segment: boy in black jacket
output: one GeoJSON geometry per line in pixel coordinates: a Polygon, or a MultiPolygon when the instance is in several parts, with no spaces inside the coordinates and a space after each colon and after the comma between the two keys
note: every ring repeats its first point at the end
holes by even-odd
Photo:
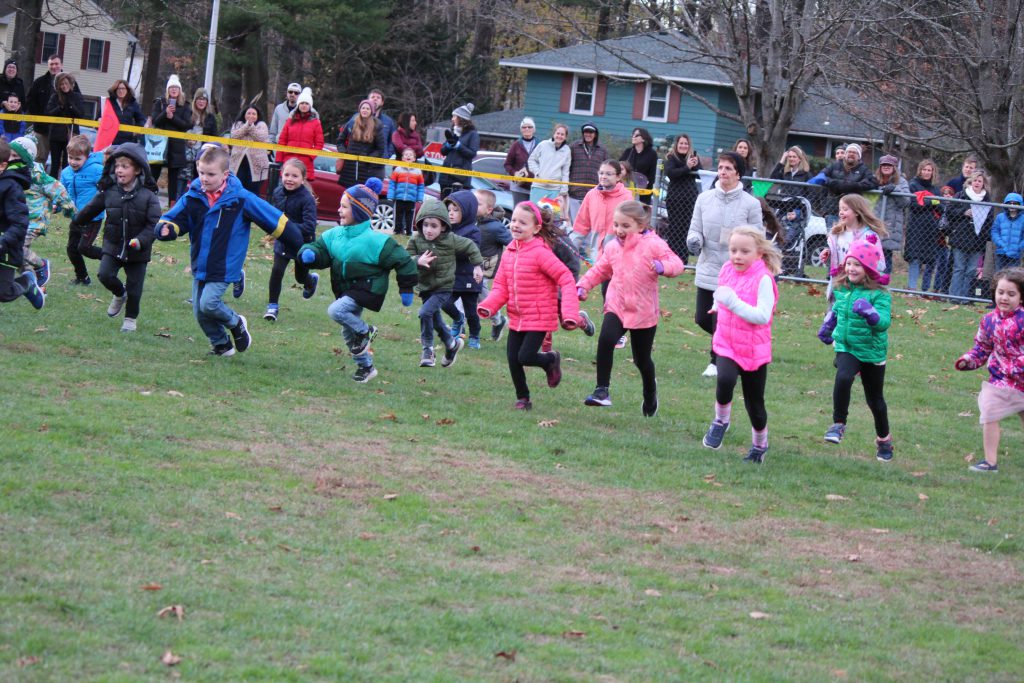
{"type": "Polygon", "coordinates": [[[23,273],[17,274],[23,263],[23,247],[28,225],[28,211],[23,192],[31,185],[29,171],[21,162],[20,158],[15,154],[16,164],[11,166],[9,160],[13,154],[7,140],[0,139],[0,302],[11,302],[24,295],[36,309],[41,309],[45,302],[45,295],[37,284],[35,272],[30,269],[23,273]]]}

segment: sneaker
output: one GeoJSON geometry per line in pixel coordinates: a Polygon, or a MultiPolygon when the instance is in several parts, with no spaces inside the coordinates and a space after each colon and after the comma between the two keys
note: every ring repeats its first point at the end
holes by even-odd
{"type": "Polygon", "coordinates": [[[607,387],[597,386],[593,392],[585,398],[584,404],[590,406],[612,406],[612,401],[610,398],[609,392],[607,387]]]}
{"type": "Polygon", "coordinates": [[[73,286],[87,286],[91,285],[91,278],[88,276],[81,278],[76,278],[72,280],[70,284],[73,286]]]}
{"type": "Polygon", "coordinates": [[[234,342],[235,350],[239,353],[245,352],[251,345],[252,341],[251,336],[247,328],[247,321],[244,316],[239,315],[239,321],[236,326],[230,329],[234,342]]]}
{"type": "Polygon", "coordinates": [[[997,464],[992,464],[987,462],[987,460],[984,460],[979,463],[973,464],[969,466],[969,471],[980,472],[998,472],[998,468],[997,464]]]}
{"type": "Polygon", "coordinates": [[[465,317],[460,317],[452,322],[450,329],[451,335],[456,338],[460,337],[462,332],[463,327],[465,323],[465,317]]]}
{"type": "Polygon", "coordinates": [[[33,307],[38,310],[42,308],[45,304],[45,293],[38,285],[36,276],[34,270],[29,270],[24,272],[29,280],[29,285],[25,290],[24,295],[30,302],[33,307]]]}
{"type": "Polygon", "coordinates": [[[452,347],[446,349],[441,364],[442,367],[448,367],[454,364],[457,358],[458,353],[461,351],[465,344],[465,341],[460,337],[455,337],[452,347]]]}
{"type": "Polygon", "coordinates": [[[514,410],[521,410],[528,411],[532,409],[532,402],[528,399],[518,399],[514,405],[514,410]]]}
{"type": "Polygon", "coordinates": [[[552,352],[553,348],[553,333],[549,331],[546,333],[541,345],[540,350],[543,353],[548,353],[552,352]]]}
{"type": "MultiPolygon", "coordinates": [[[[240,279],[234,283],[233,282],[232,293],[233,297],[237,299],[241,297],[245,291],[246,279],[244,268],[240,272],[240,279]]],[[[240,353],[241,349],[239,349],[240,353]]]]}
{"type": "Polygon", "coordinates": [[[121,332],[136,332],[136,319],[127,317],[123,319],[123,323],[120,329],[121,332]]]}
{"type": "Polygon", "coordinates": [[[374,365],[368,366],[360,366],[352,376],[353,380],[360,383],[365,383],[377,376],[377,371],[374,365]]]}
{"type": "Polygon", "coordinates": [[[227,357],[233,356],[236,352],[234,347],[230,341],[226,342],[226,343],[214,346],[208,355],[227,357]]]}
{"type": "Polygon", "coordinates": [[[706,368],[702,374],[702,377],[711,378],[717,377],[718,373],[716,363],[710,363],[706,368]]]}
{"type": "Polygon", "coordinates": [[[353,341],[349,347],[350,353],[353,355],[358,355],[365,352],[377,334],[378,330],[376,327],[371,325],[372,326],[368,326],[367,332],[353,341]]]}
{"type": "Polygon", "coordinates": [[[435,356],[434,352],[432,348],[424,348],[422,351],[420,363],[420,367],[435,367],[435,356]]]}
{"type": "Polygon", "coordinates": [[[306,283],[303,289],[302,295],[304,299],[311,299],[315,294],[319,280],[319,275],[316,273],[309,273],[306,283]]]}
{"type": "Polygon", "coordinates": [[[892,437],[883,441],[876,441],[876,459],[883,462],[888,462],[892,460],[893,456],[893,442],[892,437]]]}
{"type": "Polygon", "coordinates": [[[107,315],[110,317],[116,317],[121,311],[126,301],[127,296],[126,294],[119,296],[114,295],[107,310],[107,315]]]}
{"type": "Polygon", "coordinates": [[[743,460],[747,462],[758,464],[763,464],[768,450],[767,446],[763,448],[752,445],[747,455],[743,460]]]}
{"type": "Polygon", "coordinates": [[[46,286],[50,278],[50,263],[48,259],[42,259],[42,265],[34,269],[36,274],[37,284],[40,287],[46,286]]]}
{"type": "Polygon", "coordinates": [[[715,419],[709,427],[702,441],[704,446],[716,450],[720,448],[724,439],[725,433],[729,430],[730,423],[723,423],[715,419]]]}
{"type": "Polygon", "coordinates": [[[277,321],[279,309],[279,304],[268,304],[263,319],[272,322],[277,321]]]}
{"type": "Polygon", "coordinates": [[[838,444],[841,442],[845,432],[846,425],[842,423],[833,423],[823,437],[826,442],[838,444]]]}
{"type": "Polygon", "coordinates": [[[644,417],[653,417],[657,414],[659,406],[657,391],[655,390],[651,396],[645,395],[642,404],[642,413],[644,417]]]}
{"type": "Polygon", "coordinates": [[[585,335],[589,337],[593,337],[596,331],[596,327],[589,315],[582,308],[579,313],[582,323],[580,327],[585,335]]]}
{"type": "Polygon", "coordinates": [[[473,349],[481,349],[480,341],[479,337],[475,336],[469,336],[466,344],[468,348],[473,349]]]}
{"type": "Polygon", "coordinates": [[[491,331],[491,340],[495,342],[499,341],[503,331],[507,324],[508,320],[506,316],[501,315],[499,322],[493,323],[491,331]]]}
{"type": "Polygon", "coordinates": [[[626,335],[622,335],[617,341],[615,345],[615,349],[621,349],[625,348],[627,339],[626,335]]]}
{"type": "Polygon", "coordinates": [[[560,354],[558,351],[554,351],[555,359],[553,363],[549,364],[545,370],[547,378],[547,383],[550,388],[555,388],[561,383],[562,375],[560,360],[560,354]]]}

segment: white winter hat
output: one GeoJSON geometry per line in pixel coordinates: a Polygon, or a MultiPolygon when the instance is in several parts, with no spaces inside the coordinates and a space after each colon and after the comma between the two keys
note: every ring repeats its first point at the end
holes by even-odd
{"type": "Polygon", "coordinates": [[[304,102],[309,104],[312,109],[313,105],[313,97],[311,88],[305,86],[301,92],[297,99],[297,104],[300,104],[304,102]]]}
{"type": "Polygon", "coordinates": [[[36,158],[37,154],[37,145],[34,138],[27,136],[23,136],[13,140],[11,144],[20,146],[27,151],[31,158],[36,158]]]}
{"type": "Polygon", "coordinates": [[[168,90],[172,87],[176,86],[183,91],[182,84],[177,74],[171,74],[167,81],[166,90],[168,90]]]}
{"type": "Polygon", "coordinates": [[[855,151],[859,157],[863,155],[863,151],[860,145],[855,143],[850,143],[852,144],[847,145],[846,152],[855,151]]]}
{"type": "Polygon", "coordinates": [[[452,115],[467,121],[472,120],[472,113],[475,108],[472,103],[466,103],[454,109],[452,115]]]}

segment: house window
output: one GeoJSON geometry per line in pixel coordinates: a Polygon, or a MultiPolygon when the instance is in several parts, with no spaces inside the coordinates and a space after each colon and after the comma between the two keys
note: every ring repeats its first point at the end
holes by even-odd
{"type": "MultiPolygon", "coordinates": [[[[84,96],[83,101],[84,109],[83,114],[83,118],[96,120],[99,119],[100,105],[100,101],[98,97],[92,96],[84,96]]],[[[90,129],[91,133],[90,136],[94,137],[95,129],[90,129]]],[[[86,131],[83,127],[83,133],[86,131]]]]}
{"type": "Polygon", "coordinates": [[[592,115],[594,110],[594,105],[596,85],[596,77],[575,75],[573,83],[572,105],[569,113],[583,115],[592,115]]]}
{"type": "Polygon", "coordinates": [[[660,83],[648,82],[647,89],[644,120],[660,122],[666,122],[668,117],[669,88],[667,84],[660,83]]]}
{"type": "Polygon", "coordinates": [[[85,39],[87,44],[86,49],[86,58],[84,66],[85,70],[103,71],[103,61],[106,41],[91,39],[85,39]]]}
{"type": "Polygon", "coordinates": [[[41,64],[45,64],[52,55],[60,54],[60,34],[56,33],[43,32],[41,44],[42,46],[39,59],[37,59],[37,63],[41,64]]]}

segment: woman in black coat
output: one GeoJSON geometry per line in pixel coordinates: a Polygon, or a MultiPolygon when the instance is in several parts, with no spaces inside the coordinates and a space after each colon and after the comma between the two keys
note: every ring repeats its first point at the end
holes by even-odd
{"type": "Polygon", "coordinates": [[[942,206],[927,199],[927,195],[939,195],[940,191],[934,184],[938,170],[933,160],[925,159],[918,164],[916,176],[909,181],[909,192],[919,195],[918,201],[912,201],[909,207],[903,256],[908,265],[908,289],[926,291],[930,290],[936,256],[946,257],[945,248],[939,245],[939,223],[942,213],[942,206]],[[924,265],[923,277],[919,288],[918,280],[924,265]]]}
{"type": "MultiPolygon", "coordinates": [[[[125,80],[118,79],[108,91],[109,100],[121,125],[145,126],[145,118],[135,96],[133,89],[125,80]]],[[[119,130],[112,143],[114,146],[128,142],[140,142],[138,134],[119,130]]]]}
{"type": "MultiPolygon", "coordinates": [[[[363,100],[359,105],[358,112],[342,130],[337,141],[337,149],[353,155],[371,157],[383,157],[385,148],[383,127],[380,121],[373,114],[373,104],[368,100],[363,100]]],[[[382,165],[370,162],[345,159],[338,175],[338,183],[346,188],[363,182],[370,177],[382,177],[382,165]]]]}
{"type": "Polygon", "coordinates": [[[690,136],[682,133],[676,139],[671,150],[666,157],[664,171],[669,180],[665,201],[667,209],[669,225],[668,234],[663,236],[672,250],[686,263],[688,258],[686,239],[690,224],[696,199],[701,190],[698,172],[702,167],[700,158],[693,148],[690,136]]]}
{"type": "Polygon", "coordinates": [[[23,108],[27,107],[26,98],[26,92],[23,80],[18,74],[18,68],[16,59],[7,59],[4,64],[4,70],[0,77],[0,101],[6,100],[8,94],[16,94],[23,108]]]}
{"type": "MultiPolygon", "coordinates": [[[[84,101],[81,93],[76,91],[74,78],[70,73],[62,72],[55,77],[55,92],[51,95],[45,112],[47,116],[75,118],[84,118],[84,101]]],[[[50,174],[57,178],[68,160],[66,151],[68,140],[79,133],[79,127],[74,124],[51,124],[49,130],[50,156],[50,174]]]]}
{"type": "MultiPolygon", "coordinates": [[[[164,96],[156,99],[151,117],[153,128],[187,132],[192,126],[192,118],[191,109],[183,94],[180,81],[177,76],[172,74],[169,78],[164,96]]],[[[167,141],[164,165],[167,169],[168,177],[167,189],[169,206],[177,202],[180,170],[187,166],[186,149],[186,140],[170,137],[167,141]]],[[[155,175],[159,179],[159,170],[155,175]]]]}
{"type": "MultiPolygon", "coordinates": [[[[631,137],[632,145],[623,151],[619,160],[628,162],[633,171],[644,176],[647,181],[646,187],[651,188],[655,180],[658,159],[653,144],[653,139],[648,131],[644,128],[635,128],[631,137]]],[[[640,196],[640,201],[649,205],[651,201],[651,194],[646,193],[640,196]]]]}
{"type": "MultiPolygon", "coordinates": [[[[773,179],[807,183],[811,177],[809,163],[805,154],[800,146],[793,146],[784,153],[780,161],[769,176],[773,179]]],[[[803,203],[792,202],[788,210],[782,217],[784,248],[788,249],[794,247],[799,241],[801,237],[800,233],[806,223],[807,216],[801,214],[807,209],[803,203]]],[[[777,191],[781,195],[793,197],[808,197],[807,188],[793,185],[779,185],[777,191]]]]}

